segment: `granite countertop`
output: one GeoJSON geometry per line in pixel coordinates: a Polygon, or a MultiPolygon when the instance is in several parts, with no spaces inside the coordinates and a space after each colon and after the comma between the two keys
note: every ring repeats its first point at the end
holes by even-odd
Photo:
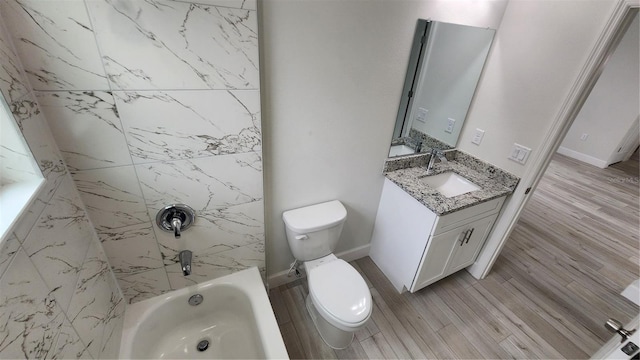
{"type": "Polygon", "coordinates": [[[482,189],[453,197],[447,198],[435,189],[420,180],[426,175],[426,166],[421,164],[386,172],[385,176],[433,212],[440,216],[444,215],[494,199],[511,194],[517,185],[519,179],[512,175],[487,164],[478,165],[478,160],[463,153],[449,156],[456,159],[445,163],[437,162],[433,167],[433,175],[448,172],[453,172],[466,178],[480,187],[482,189]]]}

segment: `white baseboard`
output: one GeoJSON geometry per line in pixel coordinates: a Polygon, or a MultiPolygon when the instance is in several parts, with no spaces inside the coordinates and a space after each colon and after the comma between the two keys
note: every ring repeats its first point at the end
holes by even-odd
{"type": "MultiPolygon", "coordinates": [[[[365,257],[369,255],[369,251],[370,245],[369,244],[362,246],[342,252],[335,254],[338,258],[348,262],[359,259],[365,257]]],[[[272,275],[268,276],[268,282],[269,288],[273,288],[289,283],[298,279],[294,276],[288,276],[288,270],[284,270],[276,273],[272,275]]]]}
{"type": "Polygon", "coordinates": [[[342,252],[336,254],[337,257],[345,261],[349,262],[365,257],[369,255],[370,247],[370,243],[359,247],[342,252]]]}
{"type": "Polygon", "coordinates": [[[600,168],[605,168],[608,166],[607,161],[596,158],[576,151],[570,149],[565,147],[559,147],[557,152],[561,154],[583,162],[592,165],[596,166],[600,168]]]}

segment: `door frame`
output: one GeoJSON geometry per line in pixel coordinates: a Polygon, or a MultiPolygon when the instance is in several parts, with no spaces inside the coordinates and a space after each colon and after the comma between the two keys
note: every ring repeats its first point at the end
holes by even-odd
{"type": "Polygon", "coordinates": [[[623,161],[627,161],[633,154],[640,144],[640,139],[638,135],[640,131],[640,117],[637,117],[629,130],[626,135],[617,147],[619,150],[613,153],[609,158],[607,162],[607,167],[615,163],[623,161]],[[625,149],[624,153],[620,152],[625,149]]]}
{"type": "Polygon", "coordinates": [[[507,241],[531,195],[540,181],[553,157],[592,90],[603,70],[609,58],[624,35],[640,5],[640,0],[618,0],[585,64],[579,74],[553,123],[551,128],[545,137],[540,150],[541,155],[534,159],[534,164],[524,175],[508,202],[503,208],[485,245],[474,264],[466,269],[476,278],[481,279],[487,276],[507,241]]]}

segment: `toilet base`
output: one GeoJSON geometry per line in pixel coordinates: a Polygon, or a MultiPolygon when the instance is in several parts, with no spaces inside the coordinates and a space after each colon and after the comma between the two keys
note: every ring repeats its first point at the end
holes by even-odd
{"type": "Polygon", "coordinates": [[[328,322],[319,314],[312,301],[311,296],[307,295],[305,301],[307,309],[313,321],[315,326],[324,342],[333,349],[343,349],[348,347],[351,343],[354,337],[354,332],[345,331],[334,326],[328,322]]]}

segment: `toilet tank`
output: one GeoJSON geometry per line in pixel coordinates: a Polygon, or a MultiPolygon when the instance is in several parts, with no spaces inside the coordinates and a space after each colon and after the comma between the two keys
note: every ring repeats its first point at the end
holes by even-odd
{"type": "Polygon", "coordinates": [[[341,202],[336,200],[323,203],[286,211],[282,214],[285,225],[288,244],[295,258],[300,261],[306,261],[316,259],[333,253],[337,245],[346,217],[347,213],[345,208],[341,202]]]}

